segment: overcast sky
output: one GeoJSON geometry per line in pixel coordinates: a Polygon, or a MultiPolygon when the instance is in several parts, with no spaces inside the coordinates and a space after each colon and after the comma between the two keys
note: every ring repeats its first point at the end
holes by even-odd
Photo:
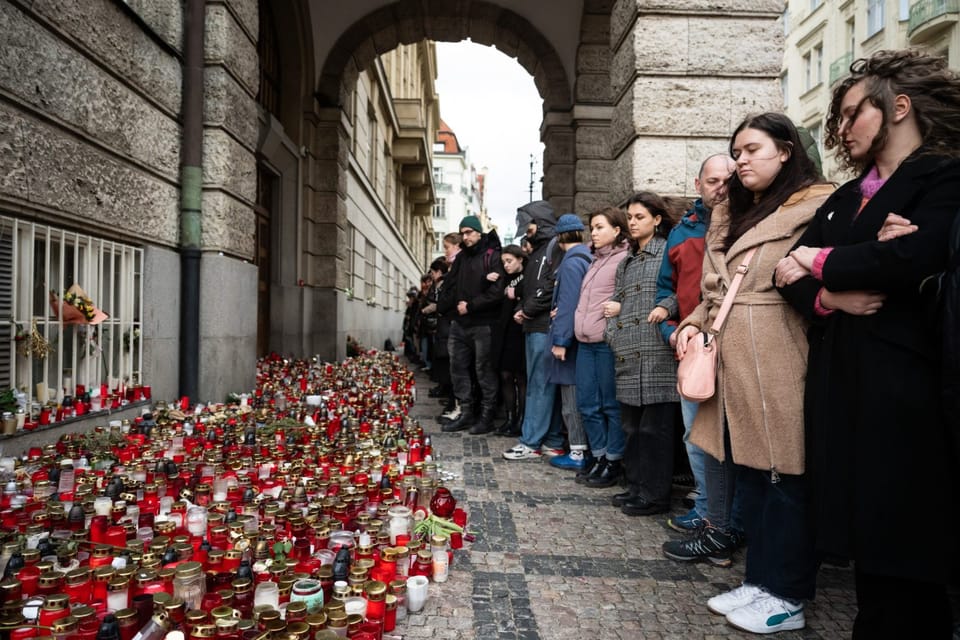
{"type": "Polygon", "coordinates": [[[485,166],[488,170],[485,203],[490,216],[503,234],[509,230],[514,230],[517,207],[529,201],[530,155],[534,155],[535,181],[533,199],[540,199],[543,146],[539,139],[539,129],[542,119],[542,102],[531,76],[512,58],[491,47],[468,42],[452,43],[437,42],[438,76],[436,83],[441,117],[456,134],[461,146],[467,147],[470,160],[478,170],[485,166]]]}

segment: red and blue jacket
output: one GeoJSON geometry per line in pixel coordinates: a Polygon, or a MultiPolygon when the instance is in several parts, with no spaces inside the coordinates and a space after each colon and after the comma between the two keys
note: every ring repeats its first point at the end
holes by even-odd
{"type": "Polygon", "coordinates": [[[660,324],[661,335],[667,342],[679,323],[693,311],[701,300],[701,282],[704,251],[704,240],[709,223],[709,213],[704,207],[701,199],[697,199],[681,220],[669,233],[667,243],[657,281],[656,305],[665,308],[669,314],[668,319],[660,324]]]}

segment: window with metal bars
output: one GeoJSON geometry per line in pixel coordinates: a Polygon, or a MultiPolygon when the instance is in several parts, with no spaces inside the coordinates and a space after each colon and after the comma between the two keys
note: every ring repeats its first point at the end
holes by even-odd
{"type": "Polygon", "coordinates": [[[106,384],[111,391],[144,382],[141,378],[142,353],[143,251],[137,247],[6,216],[0,216],[0,337],[0,385],[24,391],[32,402],[54,401],[65,395],[74,395],[78,385],[93,393],[106,384]],[[73,305],[67,300],[81,288],[89,301],[108,317],[94,324],[90,323],[81,300],[73,305]]]}

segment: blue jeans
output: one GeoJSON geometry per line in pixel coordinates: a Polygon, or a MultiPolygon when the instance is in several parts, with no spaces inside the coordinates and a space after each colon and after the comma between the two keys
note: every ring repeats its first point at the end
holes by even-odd
{"type": "Polygon", "coordinates": [[[738,465],[737,496],[744,516],[743,521],[748,542],[744,582],[762,587],[776,596],[793,600],[813,599],[817,568],[811,527],[806,513],[807,495],[807,479],[803,476],[781,474],[778,482],[772,483],[770,471],[763,471],[738,465]]]}
{"type": "Polygon", "coordinates": [[[431,368],[430,350],[431,340],[431,336],[427,335],[423,335],[420,339],[420,355],[425,367],[431,368]]]}
{"type": "Polygon", "coordinates": [[[525,334],[525,351],[527,371],[527,381],[525,410],[520,442],[531,448],[538,449],[541,445],[556,449],[562,448],[561,418],[557,400],[557,389],[555,384],[546,383],[548,357],[552,357],[549,348],[550,344],[546,333],[532,332],[525,334]]]}
{"type": "Polygon", "coordinates": [[[689,442],[692,426],[700,403],[682,398],[680,401],[684,431],[683,438],[691,469],[699,495],[695,501],[694,508],[700,516],[705,516],[707,512],[707,494],[704,468],[706,453],[699,447],[689,442]]]}
{"type": "Polygon", "coordinates": [[[743,530],[743,508],[737,491],[738,473],[742,467],[733,463],[728,428],[725,420],[724,429],[725,458],[723,462],[704,452],[704,474],[707,497],[706,511],[701,513],[712,525],[724,531],[732,529],[743,530]]]}
{"type": "Polygon", "coordinates": [[[621,423],[620,405],[617,399],[613,353],[605,342],[598,343],[580,343],[576,365],[577,404],[592,453],[596,457],[604,456],[611,461],[622,459],[625,447],[625,436],[621,423]]]}

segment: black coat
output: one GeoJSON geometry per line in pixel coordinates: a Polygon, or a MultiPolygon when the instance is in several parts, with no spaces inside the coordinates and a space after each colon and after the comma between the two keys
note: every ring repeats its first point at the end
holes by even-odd
{"type": "Polygon", "coordinates": [[[924,283],[947,266],[948,232],[960,206],[960,163],[929,156],[914,156],[905,161],[857,215],[861,202],[858,179],[843,185],[823,204],[797,245],[834,248],[824,265],[822,283],[809,277],[780,290],[794,307],[812,321],[808,334],[810,350],[805,395],[807,462],[817,547],[823,559],[853,559],[864,572],[927,581],[944,581],[954,544],[939,545],[936,553],[922,546],[922,523],[934,520],[950,541],[956,530],[948,522],[957,512],[950,495],[951,457],[947,455],[947,429],[940,398],[942,350],[937,312],[924,283]],[[821,318],[812,312],[821,285],[832,291],[875,290],[888,294],[881,310],[873,316],[854,316],[839,312],[821,318]],[[877,234],[889,212],[899,213],[920,227],[916,233],[888,242],[878,242],[877,234]]]}
{"type": "Polygon", "coordinates": [[[461,248],[446,278],[438,300],[438,312],[442,314],[453,313],[452,317],[462,326],[466,327],[470,326],[495,325],[498,319],[506,282],[506,276],[500,260],[501,244],[495,231],[482,234],[480,241],[470,248],[461,242],[461,248]],[[464,316],[456,313],[459,301],[467,301],[467,312],[464,316]],[[500,276],[494,282],[487,278],[489,273],[496,273],[500,276]]]}

